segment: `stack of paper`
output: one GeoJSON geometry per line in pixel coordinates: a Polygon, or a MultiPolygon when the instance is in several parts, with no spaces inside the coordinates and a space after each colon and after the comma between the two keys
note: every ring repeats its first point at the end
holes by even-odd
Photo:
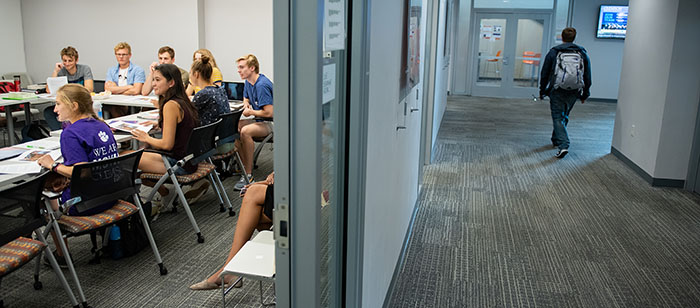
{"type": "Polygon", "coordinates": [[[132,130],[136,129],[140,130],[144,132],[149,132],[153,126],[152,124],[146,124],[147,122],[143,122],[137,123],[137,121],[114,120],[108,122],[109,126],[115,129],[127,132],[131,132],[132,130]]]}

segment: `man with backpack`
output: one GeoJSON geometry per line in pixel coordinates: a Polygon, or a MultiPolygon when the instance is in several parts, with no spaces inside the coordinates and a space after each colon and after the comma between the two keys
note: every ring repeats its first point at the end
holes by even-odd
{"type": "Polygon", "coordinates": [[[550,106],[553,123],[552,144],[558,151],[555,156],[560,159],[567,155],[570,142],[566,128],[569,119],[569,115],[577,99],[583,104],[590,95],[591,77],[590,61],[584,48],[573,43],[577,31],[569,26],[562,31],[562,38],[563,44],[553,47],[546,56],[542,68],[540,82],[540,100],[546,96],[550,96],[550,106]]]}

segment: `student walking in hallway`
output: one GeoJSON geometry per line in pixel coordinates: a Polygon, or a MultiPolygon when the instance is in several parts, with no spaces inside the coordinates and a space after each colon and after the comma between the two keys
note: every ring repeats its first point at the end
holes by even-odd
{"type": "Polygon", "coordinates": [[[562,39],[564,43],[552,48],[547,55],[541,71],[540,88],[540,100],[549,95],[551,114],[553,123],[552,144],[558,151],[555,156],[560,159],[567,155],[570,143],[568,133],[566,128],[569,120],[569,115],[577,99],[583,104],[590,95],[591,77],[590,61],[584,48],[573,43],[576,37],[576,29],[569,27],[562,30],[562,39]]]}

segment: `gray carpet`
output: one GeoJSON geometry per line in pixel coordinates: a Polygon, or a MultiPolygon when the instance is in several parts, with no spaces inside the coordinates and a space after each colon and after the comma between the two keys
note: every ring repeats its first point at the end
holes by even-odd
{"type": "Polygon", "coordinates": [[[451,97],[438,137],[434,164],[426,167],[417,215],[409,243],[404,266],[400,269],[389,307],[699,307],[700,300],[700,197],[684,190],[651,187],[619,160],[610,154],[615,108],[614,104],[590,102],[574,106],[570,123],[571,153],[562,160],[556,159],[550,142],[551,126],[548,103],[523,100],[451,97]]]}
{"type": "MultiPolygon", "coordinates": [[[[185,213],[181,206],[178,213],[165,213],[152,223],[152,229],[162,257],[170,273],[165,276],[160,276],[151,251],[148,247],[135,256],[119,260],[103,259],[101,264],[95,265],[87,264],[91,257],[89,237],[71,238],[69,243],[79,277],[89,304],[95,307],[221,307],[221,291],[191,291],[187,287],[209,276],[223,265],[233,238],[237,217],[229,217],[227,213],[218,213],[218,200],[211,189],[204,197],[192,206],[192,210],[206,241],[202,244],[197,244],[196,237],[185,213]]],[[[4,301],[6,307],[69,307],[69,300],[50,267],[42,265],[40,275],[45,289],[36,292],[32,287],[34,262],[3,278],[0,287],[0,296],[4,301]]],[[[259,307],[259,287],[257,282],[245,280],[242,289],[233,289],[227,297],[228,307],[259,307]]],[[[273,164],[271,147],[267,144],[259,159],[259,168],[253,173],[257,180],[262,180],[271,172],[273,164]]],[[[239,177],[235,176],[225,179],[224,184],[237,212],[242,198],[232,188],[239,177]]],[[[266,303],[274,297],[273,283],[263,283],[266,303]]]]}

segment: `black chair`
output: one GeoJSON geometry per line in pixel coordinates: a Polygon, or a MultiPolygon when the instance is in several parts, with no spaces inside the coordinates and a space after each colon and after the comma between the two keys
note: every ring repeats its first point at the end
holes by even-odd
{"type": "MultiPolygon", "coordinates": [[[[6,275],[21,267],[37,256],[41,256],[41,252],[48,246],[40,228],[47,224],[43,214],[43,206],[41,201],[42,191],[48,172],[29,180],[23,180],[0,186],[0,246],[0,280],[6,275]],[[33,231],[38,241],[28,237],[33,231]]],[[[80,307],[63,274],[52,252],[48,250],[47,257],[62,286],[68,295],[73,307],[80,307]]],[[[43,287],[39,279],[40,266],[41,262],[37,262],[34,277],[34,289],[39,290],[43,287]]],[[[2,300],[0,300],[0,307],[4,306],[2,300]]]]}
{"type": "Polygon", "coordinates": [[[93,88],[94,86],[93,92],[98,93],[103,92],[104,90],[105,81],[103,80],[93,80],[93,88]]]}
{"type": "MultiPolygon", "coordinates": [[[[243,110],[238,110],[220,116],[221,122],[218,128],[216,143],[217,147],[230,143],[233,143],[241,137],[238,131],[238,124],[243,110]]],[[[234,160],[242,170],[244,170],[243,174],[246,174],[239,154],[234,148],[229,151],[221,154],[216,154],[212,156],[210,162],[227,160],[234,159],[234,160]]],[[[234,217],[235,213],[232,207],[229,207],[229,215],[234,217]]],[[[220,209],[222,213],[224,210],[223,205],[220,209]]],[[[230,162],[227,166],[231,166],[230,162]]]]}
{"type": "MultiPolygon", "coordinates": [[[[143,150],[114,158],[82,164],[73,165],[70,188],[72,198],[61,205],[63,211],[54,211],[47,199],[45,203],[51,220],[44,232],[44,236],[54,229],[58,238],[66,238],[89,234],[93,235],[93,251],[98,262],[101,249],[97,247],[93,234],[98,230],[106,230],[103,240],[109,236],[109,227],[120,221],[138,213],[154,255],[161,275],[167,275],[167,270],[163,263],[152,234],[138,194],[141,182],[138,176],[138,166],[143,150]],[[78,213],[84,213],[100,207],[109,202],[116,202],[111,208],[90,216],[75,216],[63,215],[62,212],[67,212],[74,207],[78,213]],[[123,198],[132,198],[135,205],[122,199],[123,198]]],[[[63,240],[59,240],[58,243],[76,285],[81,301],[86,302],[84,294],[76,273],[68,250],[63,240]]],[[[59,197],[54,194],[44,192],[48,199],[59,197]]]]}
{"type": "MultiPolygon", "coordinates": [[[[160,186],[165,183],[172,183],[176,189],[180,202],[183,206],[196,233],[198,242],[203,243],[204,239],[189,206],[181,187],[183,185],[190,185],[208,176],[214,185],[213,186],[219,197],[222,208],[224,201],[221,197],[221,193],[217,184],[221,183],[217,175],[214,171],[216,167],[211,163],[209,159],[216,151],[216,144],[215,139],[218,127],[222,120],[219,120],[215,122],[195,128],[192,132],[188,142],[186,156],[172,165],[168,161],[167,157],[172,155],[171,153],[149,149],[147,151],[161,154],[166,168],[166,173],[162,174],[152,173],[145,173],[141,174],[141,178],[145,180],[157,181],[148,197],[146,202],[151,202],[157,191],[160,186]],[[198,167],[196,171],[192,173],[184,175],[175,175],[176,170],[183,167],[187,164],[198,167]]],[[[231,212],[232,206],[226,195],[226,202],[231,212]]]]}

